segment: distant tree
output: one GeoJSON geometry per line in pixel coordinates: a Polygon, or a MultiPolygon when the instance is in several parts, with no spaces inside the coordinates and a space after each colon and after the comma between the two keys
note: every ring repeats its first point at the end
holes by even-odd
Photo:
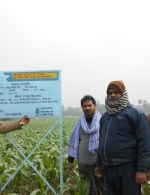
{"type": "Polygon", "coordinates": [[[147,107],[148,103],[146,100],[143,100],[143,106],[146,107],[147,107]]]}
{"type": "Polygon", "coordinates": [[[76,108],[78,112],[82,112],[81,108],[79,107],[76,108]]]}
{"type": "Polygon", "coordinates": [[[65,107],[66,106],[62,105],[62,111],[64,111],[65,107]]]}
{"type": "Polygon", "coordinates": [[[62,111],[62,115],[65,116],[81,116],[82,112],[81,113],[81,108],[78,107],[74,108],[70,106],[69,107],[62,111]]]}
{"type": "Polygon", "coordinates": [[[100,102],[98,101],[96,102],[97,108],[97,110],[102,114],[106,112],[106,109],[104,104],[100,104],[100,102]]]}
{"type": "Polygon", "coordinates": [[[98,101],[96,101],[96,105],[99,105],[101,103],[98,101]]]}
{"type": "Polygon", "coordinates": [[[138,102],[141,106],[142,100],[142,99],[138,99],[138,102]]]}
{"type": "Polygon", "coordinates": [[[35,111],[36,115],[34,116],[39,117],[39,111],[40,113],[38,106],[35,111]]]}
{"type": "Polygon", "coordinates": [[[140,100],[139,102],[140,98],[138,101],[139,104],[137,105],[134,106],[137,107],[139,109],[140,109],[146,114],[150,112],[150,105],[147,100],[143,100],[142,103],[140,100]],[[140,104],[141,103],[141,106],[140,104]]]}
{"type": "MultiPolygon", "coordinates": [[[[62,115],[65,116],[81,116],[82,114],[82,109],[79,107],[74,108],[70,106],[67,108],[64,107],[64,105],[62,105],[62,115]]],[[[143,101],[140,99],[138,99],[138,105],[135,105],[135,108],[136,106],[139,110],[140,109],[146,114],[150,112],[150,105],[147,100],[143,100],[143,101]]],[[[98,110],[101,114],[101,115],[105,113],[106,111],[105,104],[101,104],[100,101],[98,101],[96,102],[97,108],[97,112],[98,110]]]]}

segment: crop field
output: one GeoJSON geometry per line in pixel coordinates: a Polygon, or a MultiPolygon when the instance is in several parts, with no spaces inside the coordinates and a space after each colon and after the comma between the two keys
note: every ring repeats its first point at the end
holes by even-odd
{"type": "MultiPolygon", "coordinates": [[[[63,118],[62,122],[63,138],[63,145],[62,149],[63,153],[63,183],[60,187],[60,168],[59,159],[60,155],[59,134],[59,125],[56,126],[43,142],[30,157],[29,159],[41,174],[49,183],[55,190],[59,195],[86,195],[88,192],[88,187],[89,185],[87,181],[81,181],[78,175],[77,168],[77,163],[75,160],[74,167],[74,177],[69,177],[66,170],[67,166],[67,157],[66,152],[68,141],[77,117],[63,118]]],[[[1,195],[52,195],[54,194],[47,186],[27,162],[26,162],[7,186],[1,195]]],[[[29,155],[32,150],[50,128],[54,123],[58,119],[52,118],[50,119],[31,119],[31,122],[20,131],[15,131],[8,134],[11,138],[17,145],[22,152],[27,156],[29,155]]],[[[0,135],[0,189],[19,166],[23,160],[21,156],[18,152],[6,138],[4,135],[0,135]]],[[[149,189],[149,183],[148,183],[142,187],[142,194],[146,195],[150,194],[149,189]]]]}

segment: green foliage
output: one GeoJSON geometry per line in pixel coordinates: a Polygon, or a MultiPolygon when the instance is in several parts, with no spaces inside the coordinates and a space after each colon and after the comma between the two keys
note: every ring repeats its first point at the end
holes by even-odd
{"type": "Polygon", "coordinates": [[[148,182],[147,183],[142,185],[142,190],[141,188],[142,192],[142,195],[149,195],[150,193],[150,174],[148,172],[147,179],[148,177],[148,182]]]}
{"type": "MultiPolygon", "coordinates": [[[[46,179],[55,190],[56,190],[58,194],[60,190],[59,186],[60,182],[60,166],[59,159],[60,151],[59,153],[60,148],[59,141],[60,136],[59,135],[59,124],[53,130],[47,137],[43,143],[39,146],[35,152],[29,159],[37,169],[46,179]]],[[[13,193],[19,195],[28,195],[32,193],[34,194],[49,195],[53,194],[53,193],[36,173],[30,166],[27,162],[26,162],[21,169],[0,195],[4,195],[13,193]]],[[[31,119],[31,122],[20,131],[15,131],[9,134],[9,135],[26,156],[27,156],[36,145],[41,139],[47,131],[54,123],[57,119],[54,118],[50,119],[41,119],[31,119]]],[[[0,189],[14,172],[21,163],[23,159],[13,146],[9,142],[4,135],[0,135],[0,159],[1,157],[0,166],[0,189]]],[[[65,118],[62,123],[63,135],[63,164],[66,166],[64,167],[66,170],[67,163],[66,165],[67,159],[66,150],[69,138],[73,128],[75,122],[78,118],[65,118]]],[[[67,170],[63,171],[64,182],[66,182],[67,176],[66,171],[67,170]]]]}
{"type": "MultiPolygon", "coordinates": [[[[67,158],[66,151],[69,139],[75,122],[78,118],[76,117],[69,117],[67,118],[63,118],[62,128],[63,130],[63,181],[64,183],[60,185],[60,177],[59,156],[60,152],[59,137],[59,126],[56,126],[41,145],[37,149],[35,152],[29,159],[37,169],[46,179],[59,195],[86,195],[89,190],[89,184],[87,180],[80,180],[77,169],[77,161],[74,162],[74,176],[72,177],[68,176],[67,171],[67,158]]],[[[26,161],[22,168],[8,185],[1,195],[53,195],[53,193],[30,166],[26,161]]],[[[23,152],[27,156],[47,131],[54,123],[56,120],[55,118],[49,119],[41,119],[31,119],[31,122],[20,131],[15,131],[9,134],[9,135],[23,152]]],[[[0,188],[1,188],[21,163],[23,159],[13,146],[7,140],[4,135],[0,135],[0,188]]],[[[143,195],[147,195],[149,192],[150,186],[149,182],[142,187],[143,195]]]]}

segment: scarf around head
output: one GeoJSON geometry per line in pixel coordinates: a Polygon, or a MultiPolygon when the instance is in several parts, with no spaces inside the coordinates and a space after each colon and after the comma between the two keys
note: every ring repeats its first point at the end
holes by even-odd
{"type": "Polygon", "coordinates": [[[83,131],[88,134],[90,135],[89,142],[89,144],[88,151],[93,153],[97,150],[99,142],[99,136],[100,120],[101,116],[99,112],[97,111],[96,111],[92,120],[91,127],[89,127],[86,121],[86,118],[84,114],[81,117],[76,123],[71,136],[69,142],[67,152],[68,155],[75,158],[76,159],[78,159],[78,155],[79,141],[79,131],[81,126],[83,130],[83,131]]]}
{"type": "Polygon", "coordinates": [[[118,101],[116,102],[114,102],[110,101],[106,96],[105,101],[105,105],[107,112],[111,115],[113,115],[119,113],[127,106],[128,100],[128,94],[126,88],[124,92],[118,101]]]}

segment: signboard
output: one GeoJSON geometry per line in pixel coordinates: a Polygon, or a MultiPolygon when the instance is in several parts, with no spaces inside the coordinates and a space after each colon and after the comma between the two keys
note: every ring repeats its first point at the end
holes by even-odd
{"type": "Polygon", "coordinates": [[[61,116],[61,84],[60,71],[30,71],[28,72],[21,71],[17,72],[0,72],[0,118],[20,118],[26,114],[30,117],[50,117],[61,116]]]}
{"type": "Polygon", "coordinates": [[[4,190],[9,183],[15,176],[25,163],[28,162],[29,164],[38,175],[54,194],[57,195],[56,191],[53,188],[37,169],[29,160],[29,158],[46,138],[51,132],[58,123],[60,127],[60,184],[64,183],[63,182],[62,167],[62,131],[61,98],[61,84],[60,71],[31,71],[27,72],[23,71],[17,72],[0,72],[0,118],[20,118],[27,114],[30,118],[35,117],[58,117],[58,119],[55,123],[47,132],[27,156],[23,153],[14,141],[6,134],[4,135],[8,140],[16,149],[24,159],[22,162],[10,177],[5,183],[0,190],[0,194],[4,190]]]}

